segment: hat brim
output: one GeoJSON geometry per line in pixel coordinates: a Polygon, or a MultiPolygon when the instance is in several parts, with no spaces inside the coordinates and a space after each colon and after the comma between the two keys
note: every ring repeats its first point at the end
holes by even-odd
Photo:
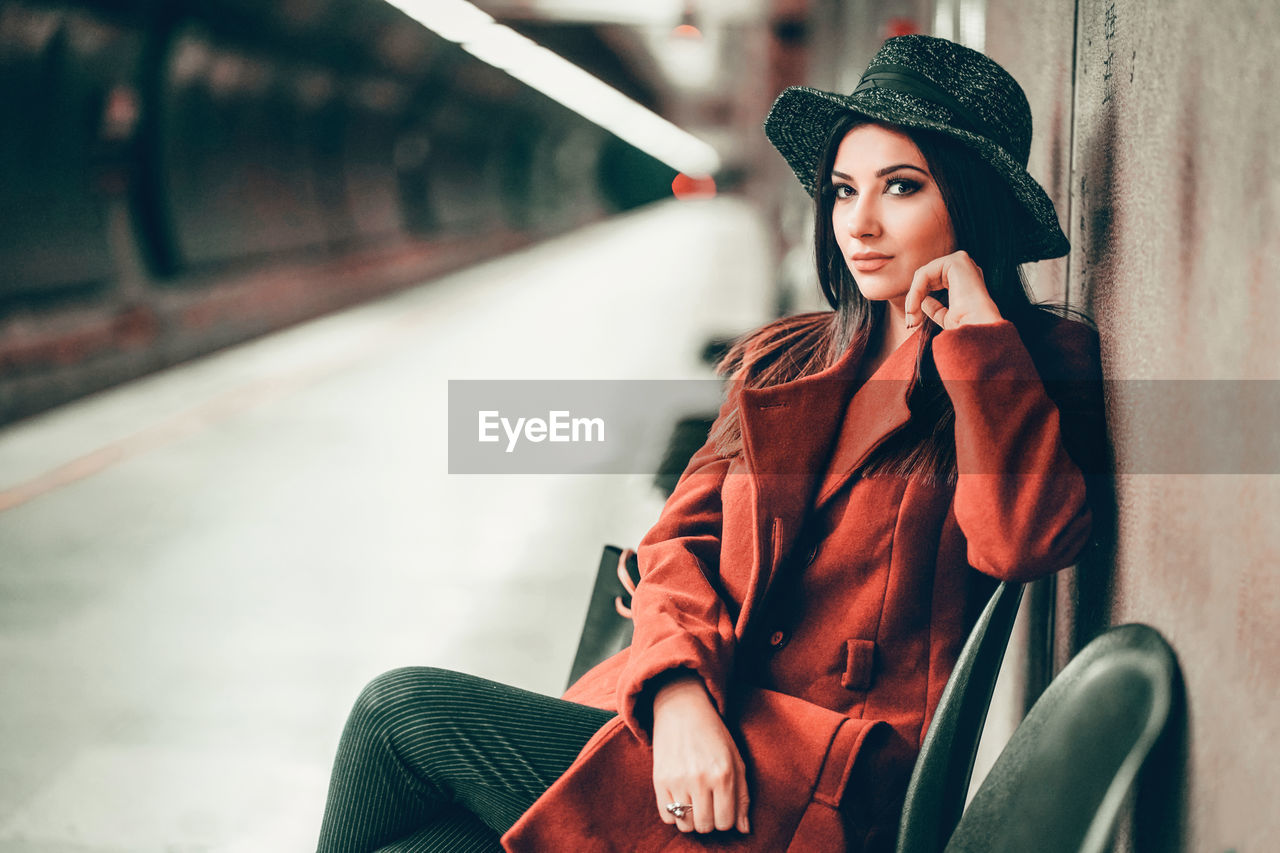
{"type": "Polygon", "coordinates": [[[977,134],[955,127],[956,120],[946,108],[910,94],[887,89],[872,89],[850,96],[794,85],[784,90],[775,102],[764,122],[766,136],[783,157],[806,190],[812,195],[816,186],[816,172],[830,128],[842,114],[850,112],[881,122],[941,132],[960,141],[975,151],[1007,184],[1028,215],[1017,244],[1018,263],[1061,257],[1069,252],[1069,243],[1060,226],[1055,208],[1044,189],[1004,148],[977,134]]]}

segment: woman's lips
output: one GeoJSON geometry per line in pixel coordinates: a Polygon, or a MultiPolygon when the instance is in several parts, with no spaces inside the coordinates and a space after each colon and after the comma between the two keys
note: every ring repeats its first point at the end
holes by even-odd
{"type": "Polygon", "coordinates": [[[879,257],[860,259],[855,258],[850,261],[853,268],[858,272],[872,272],[878,270],[892,260],[892,256],[883,256],[879,257]]]}

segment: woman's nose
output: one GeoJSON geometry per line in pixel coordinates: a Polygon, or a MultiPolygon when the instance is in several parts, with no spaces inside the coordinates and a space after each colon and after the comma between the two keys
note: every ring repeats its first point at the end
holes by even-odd
{"type": "Polygon", "coordinates": [[[874,236],[879,233],[880,225],[877,206],[874,199],[865,196],[861,196],[851,202],[847,214],[847,227],[849,235],[855,237],[874,236]]]}

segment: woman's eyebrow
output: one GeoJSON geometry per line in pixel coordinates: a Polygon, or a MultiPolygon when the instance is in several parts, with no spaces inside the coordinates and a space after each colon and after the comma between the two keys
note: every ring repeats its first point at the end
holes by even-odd
{"type": "MultiPolygon", "coordinates": [[[[879,169],[876,173],[877,178],[885,176],[900,169],[909,169],[917,171],[928,176],[929,173],[923,168],[907,163],[903,163],[879,169]]],[[[832,176],[848,180],[852,180],[851,176],[836,170],[832,170],[832,176]]]]}

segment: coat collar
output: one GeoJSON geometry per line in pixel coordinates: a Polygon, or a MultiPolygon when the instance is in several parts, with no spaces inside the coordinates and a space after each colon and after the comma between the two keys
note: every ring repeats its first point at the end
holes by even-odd
{"type": "Polygon", "coordinates": [[[862,354],[861,347],[851,347],[835,364],[818,373],[803,378],[758,389],[743,389],[740,402],[744,456],[749,470],[758,475],[814,478],[823,468],[843,409],[853,389],[862,354]]]}
{"type": "Polygon", "coordinates": [[[745,460],[756,474],[802,476],[813,480],[825,473],[819,496],[826,499],[886,437],[909,420],[908,398],[915,385],[915,362],[926,341],[918,331],[899,346],[861,387],[857,387],[857,374],[863,359],[862,347],[852,347],[834,365],[812,376],[760,389],[744,389],[740,403],[745,460]]]}

